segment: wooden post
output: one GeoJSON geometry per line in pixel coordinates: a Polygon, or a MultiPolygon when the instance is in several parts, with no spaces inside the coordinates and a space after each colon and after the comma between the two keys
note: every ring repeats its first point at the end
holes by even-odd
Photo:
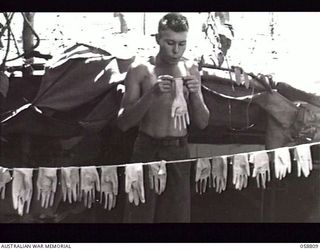
{"type": "MultiPolygon", "coordinates": [[[[34,44],[33,38],[34,38],[32,31],[26,21],[24,19],[23,26],[22,36],[23,44],[23,49],[24,53],[28,53],[33,48],[34,44]]],[[[35,13],[33,12],[24,12],[24,15],[31,25],[33,28],[34,22],[34,17],[35,13]]],[[[32,73],[32,69],[31,67],[27,67],[27,68],[23,73],[24,77],[26,75],[31,75],[32,73]]],[[[26,60],[25,64],[31,64],[34,62],[34,58],[32,57],[27,59],[26,60]]]]}

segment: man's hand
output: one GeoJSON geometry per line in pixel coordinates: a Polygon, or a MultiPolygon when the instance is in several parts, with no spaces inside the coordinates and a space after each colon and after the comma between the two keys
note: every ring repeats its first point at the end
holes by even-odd
{"type": "Polygon", "coordinates": [[[103,201],[103,193],[105,198],[104,209],[106,209],[110,210],[115,207],[116,201],[116,197],[118,194],[118,184],[117,167],[114,167],[104,166],[102,167],[101,168],[101,186],[100,199],[100,203],[104,202],[103,201]]]}
{"type": "Polygon", "coordinates": [[[159,77],[158,75],[157,81],[154,86],[153,89],[155,94],[159,95],[163,93],[167,93],[171,92],[173,87],[172,87],[174,79],[172,76],[168,75],[160,75],[159,77]]]}
{"type": "Polygon", "coordinates": [[[93,167],[81,167],[81,192],[82,190],[81,197],[84,195],[84,204],[86,207],[91,208],[92,204],[95,200],[95,194],[96,190],[100,192],[100,181],[98,173],[96,167],[92,166],[93,167]]]}
{"type": "Polygon", "coordinates": [[[188,76],[187,76],[183,78],[186,83],[186,85],[190,93],[197,93],[201,92],[201,84],[199,80],[198,80],[196,76],[192,75],[188,76]]]}
{"type": "Polygon", "coordinates": [[[64,202],[68,198],[69,203],[72,203],[72,201],[77,202],[80,197],[80,182],[79,167],[65,167],[61,168],[61,187],[63,196],[63,200],[64,202]]]}
{"type": "Polygon", "coordinates": [[[5,197],[5,192],[6,184],[11,181],[11,176],[8,169],[6,168],[0,167],[0,195],[1,199],[4,199],[5,197]]]}
{"type": "Polygon", "coordinates": [[[41,207],[46,208],[53,205],[54,201],[54,196],[56,191],[57,183],[57,169],[55,168],[39,168],[39,172],[37,180],[37,190],[38,194],[37,196],[37,200],[41,200],[41,207]]]}

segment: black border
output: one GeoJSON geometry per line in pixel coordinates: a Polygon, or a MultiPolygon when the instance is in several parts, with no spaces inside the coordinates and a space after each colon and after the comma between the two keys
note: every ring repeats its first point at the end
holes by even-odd
{"type": "Polygon", "coordinates": [[[300,224],[262,223],[258,224],[254,223],[236,223],[238,224],[229,223],[221,224],[214,224],[0,224],[0,242],[38,242],[43,243],[47,242],[62,243],[104,243],[151,242],[155,243],[186,242],[190,242],[229,243],[285,243],[290,242],[294,243],[319,242],[320,229],[320,225],[315,223],[309,224],[300,224]]]}

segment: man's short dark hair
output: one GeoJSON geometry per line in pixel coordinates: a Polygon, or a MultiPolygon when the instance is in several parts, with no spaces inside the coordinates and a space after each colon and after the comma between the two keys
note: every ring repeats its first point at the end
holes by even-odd
{"type": "Polygon", "coordinates": [[[175,32],[182,32],[187,31],[189,30],[189,26],[187,18],[181,14],[177,13],[167,13],[159,22],[158,29],[158,33],[165,30],[170,29],[175,32]]]}

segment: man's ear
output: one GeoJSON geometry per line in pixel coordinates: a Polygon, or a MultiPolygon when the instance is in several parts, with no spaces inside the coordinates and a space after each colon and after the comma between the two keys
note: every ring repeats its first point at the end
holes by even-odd
{"type": "Polygon", "coordinates": [[[155,37],[157,44],[159,44],[160,36],[160,34],[158,32],[155,36],[155,37]]]}

